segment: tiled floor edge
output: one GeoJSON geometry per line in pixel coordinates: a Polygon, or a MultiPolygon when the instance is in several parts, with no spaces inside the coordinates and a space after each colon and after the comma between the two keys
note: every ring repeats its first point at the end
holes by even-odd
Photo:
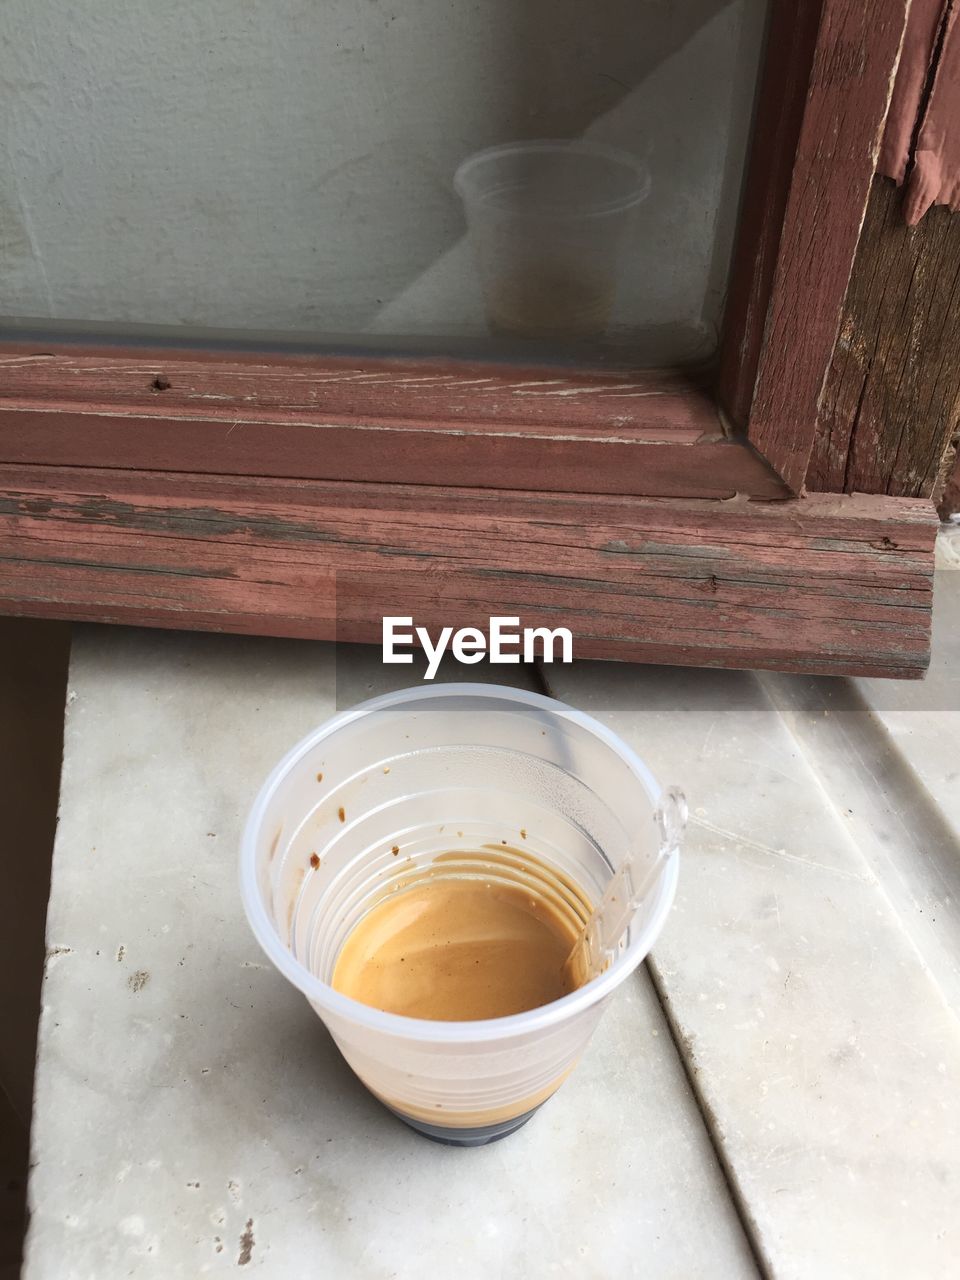
{"type": "Polygon", "coordinates": [[[753,1261],[762,1280],[777,1280],[768,1251],[764,1249],[761,1228],[751,1210],[748,1199],[741,1185],[717,1116],[700,1085],[695,1049],[691,1037],[684,1034],[673,1014],[672,1005],[655,956],[651,954],[644,963],[691,1091],[745,1237],[749,1245],[753,1261]]]}

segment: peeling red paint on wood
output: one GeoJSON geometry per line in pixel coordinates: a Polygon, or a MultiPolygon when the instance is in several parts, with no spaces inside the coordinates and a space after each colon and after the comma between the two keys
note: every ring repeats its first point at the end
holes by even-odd
{"type": "Polygon", "coordinates": [[[815,434],[819,398],[837,334],[843,300],[852,269],[904,30],[908,0],[883,0],[868,6],[853,0],[804,0],[799,4],[778,0],[773,22],[772,53],[766,69],[766,88],[759,108],[756,170],[751,173],[724,353],[721,403],[792,490],[802,489],[815,434]],[[794,127],[804,59],[809,56],[809,35],[819,11],[819,21],[795,152],[788,175],[776,140],[766,135],[765,109],[779,102],[774,132],[787,136],[794,127]],[[772,201],[771,211],[754,207],[767,198],[772,201]],[[777,74],[784,78],[786,93],[776,83],[777,74]]]}
{"type": "Polygon", "coordinates": [[[274,476],[680,496],[728,497],[742,491],[766,498],[785,497],[787,491],[763,460],[743,442],[726,438],[703,375],[680,371],[645,371],[636,374],[534,370],[450,362],[284,358],[278,362],[176,352],[148,361],[128,355],[30,355],[10,349],[0,359],[0,461],[274,476]]]}
{"type": "Polygon", "coordinates": [[[931,497],[941,487],[960,428],[960,220],[945,209],[932,209],[918,227],[905,226],[901,210],[902,194],[889,179],[875,178],[867,216],[843,310],[842,322],[821,401],[818,430],[807,481],[809,489],[931,497]]]}
{"type": "Polygon", "coordinates": [[[929,502],[825,496],[774,503],[655,499],[281,480],[7,466],[0,468],[0,599],[6,612],[289,636],[378,641],[383,613],[412,613],[423,625],[482,625],[492,613],[519,615],[523,625],[571,626],[579,654],[644,661],[841,673],[920,675],[928,658],[935,516],[929,502]]]}

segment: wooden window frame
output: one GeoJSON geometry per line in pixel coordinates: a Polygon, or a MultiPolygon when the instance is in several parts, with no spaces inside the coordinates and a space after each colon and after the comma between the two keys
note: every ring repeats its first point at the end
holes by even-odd
{"type": "Polygon", "coordinates": [[[570,618],[579,654],[697,664],[905,676],[921,675],[928,661],[935,513],[923,499],[805,494],[804,482],[817,428],[818,410],[868,199],[910,0],[774,0],[719,358],[709,370],[573,371],[450,360],[316,355],[310,352],[73,341],[42,345],[12,330],[0,345],[0,605],[7,613],[283,635],[376,640],[382,615],[398,608],[426,623],[481,622],[491,613],[519,613],[528,625],[570,618]]]}

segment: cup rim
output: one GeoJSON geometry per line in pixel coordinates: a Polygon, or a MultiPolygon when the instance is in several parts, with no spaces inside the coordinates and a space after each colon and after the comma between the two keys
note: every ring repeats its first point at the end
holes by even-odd
{"type": "Polygon", "coordinates": [[[621,758],[642,785],[653,808],[659,803],[662,789],[640,757],[603,723],[559,700],[525,690],[500,685],[463,682],[432,686],[415,686],[366,700],[328,719],[293,746],[270,772],[250,809],[240,841],[240,888],[245,915],[257,941],[274,966],[313,1004],[373,1031],[434,1043],[459,1043],[495,1040],[542,1031],[580,1013],[604,998],[643,960],[658,937],[674,899],[678,876],[678,853],[672,852],[654,890],[654,907],[647,924],[604,973],[565,996],[532,1010],[492,1019],[465,1021],[443,1021],[408,1017],[376,1009],[338,991],[313,974],[284,946],[269,916],[257,884],[257,838],[267,806],[280,783],[308,751],[342,727],[375,711],[428,699],[465,696],[498,698],[548,711],[594,734],[621,758]]]}
{"type": "Polygon", "coordinates": [[[648,196],[651,184],[650,174],[646,165],[629,152],[587,139],[544,138],[500,144],[481,149],[465,158],[456,169],[453,181],[455,190],[465,205],[472,203],[501,210],[517,217],[525,216],[553,220],[582,219],[624,212],[638,205],[648,196]],[[505,156],[522,153],[543,154],[572,152],[609,160],[632,172],[637,184],[630,194],[612,200],[595,202],[575,211],[527,212],[513,209],[498,199],[505,188],[501,185],[480,193],[470,185],[470,177],[483,165],[505,156]]]}

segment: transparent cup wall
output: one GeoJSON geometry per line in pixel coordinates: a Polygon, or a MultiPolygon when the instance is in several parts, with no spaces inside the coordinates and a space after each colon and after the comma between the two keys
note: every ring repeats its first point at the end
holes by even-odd
{"type": "Polygon", "coordinates": [[[677,859],[668,864],[632,924],[613,964],[599,978],[558,1001],[527,1013],[481,1022],[436,1022],[390,1015],[357,1003],[329,987],[337,955],[350,930],[374,903],[440,854],[511,846],[553,865],[596,902],[627,850],[651,864],[658,854],[657,785],[642,762],[602,726],[564,705],[538,695],[490,686],[451,685],[387,695],[339,716],[294,748],[265,784],[248,821],[242,852],[242,884],[246,908],[255,932],[274,964],[305,993],[361,1081],[390,1108],[429,1136],[467,1144],[491,1140],[515,1129],[559,1086],[581,1056],[611,992],[646,955],[673,899],[677,859]]]}

